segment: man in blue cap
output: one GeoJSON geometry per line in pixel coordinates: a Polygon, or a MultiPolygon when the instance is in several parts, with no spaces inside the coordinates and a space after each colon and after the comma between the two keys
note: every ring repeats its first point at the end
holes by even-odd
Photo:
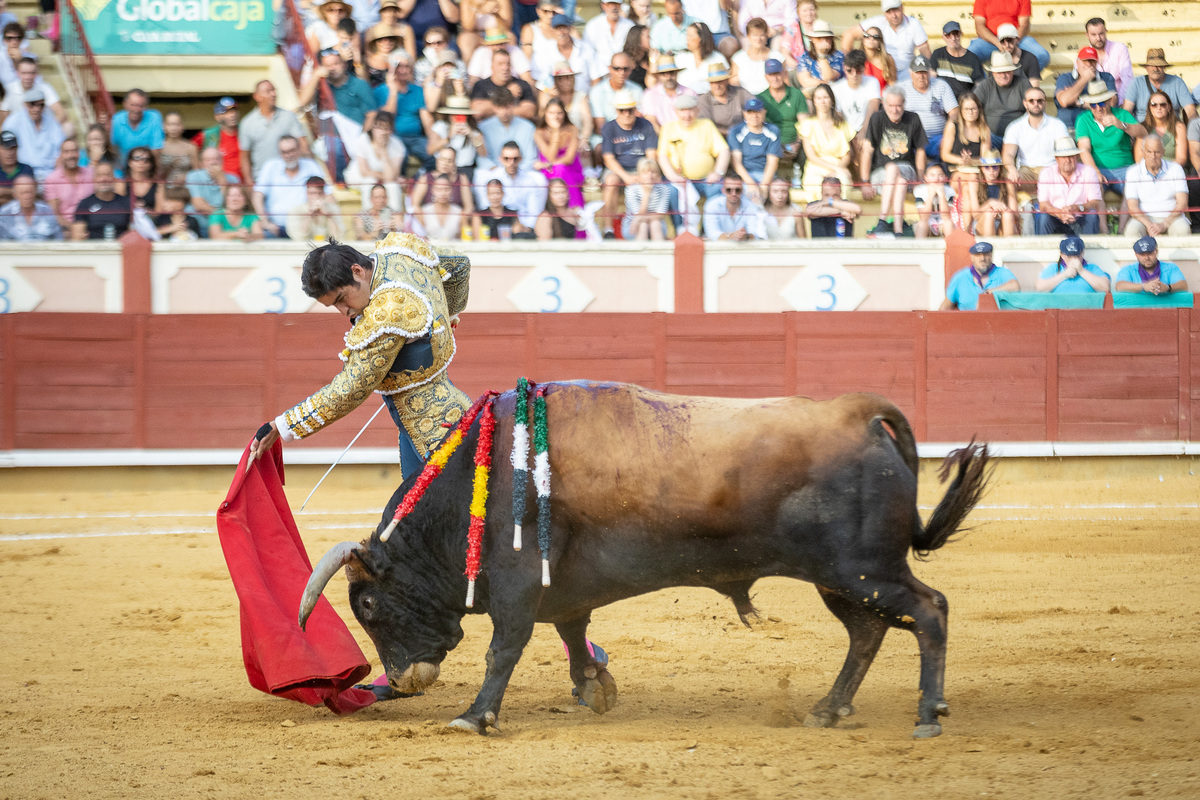
{"type": "Polygon", "coordinates": [[[1063,293],[1108,293],[1110,284],[1107,276],[1097,265],[1087,262],[1084,258],[1085,245],[1081,238],[1073,236],[1064,239],[1060,244],[1060,257],[1056,264],[1048,265],[1041,273],[1035,287],[1036,292],[1063,293]]]}
{"type": "Polygon", "coordinates": [[[1020,291],[1019,283],[1013,273],[1005,268],[993,265],[993,246],[987,242],[978,242],[970,248],[972,265],[957,272],[953,275],[946,289],[946,298],[938,310],[977,310],[979,296],[984,293],[1007,292],[1015,292],[1020,291]]]}
{"type": "Polygon", "coordinates": [[[758,197],[760,202],[766,199],[768,187],[776,174],[783,154],[781,134],[776,126],[765,122],[765,105],[760,97],[752,96],[743,105],[743,121],[731,128],[728,137],[733,169],[745,182],[747,190],[758,197]]]}
{"type": "Polygon", "coordinates": [[[1141,292],[1160,296],[1178,292],[1188,292],[1187,282],[1178,266],[1171,262],[1162,262],[1158,259],[1156,238],[1145,236],[1136,241],[1133,248],[1138,263],[1124,266],[1118,274],[1115,287],[1115,291],[1136,293],[1141,292]]]}

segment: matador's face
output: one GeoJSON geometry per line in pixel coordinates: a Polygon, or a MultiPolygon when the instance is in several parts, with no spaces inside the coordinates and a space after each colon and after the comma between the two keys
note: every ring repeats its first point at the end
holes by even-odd
{"type": "Polygon", "coordinates": [[[356,264],[352,268],[354,283],[343,286],[329,292],[316,299],[318,302],[327,307],[334,307],[341,313],[352,319],[361,315],[363,311],[370,302],[372,271],[356,264]]]}

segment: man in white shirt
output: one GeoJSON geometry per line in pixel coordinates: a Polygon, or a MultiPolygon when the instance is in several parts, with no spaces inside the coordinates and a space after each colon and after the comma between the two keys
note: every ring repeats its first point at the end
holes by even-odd
{"type": "Polygon", "coordinates": [[[899,84],[906,94],[905,110],[915,113],[920,117],[927,138],[926,153],[931,161],[939,162],[942,136],[947,121],[958,119],[958,103],[951,88],[945,80],[931,76],[931,64],[923,55],[917,55],[910,64],[910,80],[899,84]]]}
{"type": "Polygon", "coordinates": [[[864,134],[867,122],[880,107],[882,94],[879,82],[875,77],[865,74],[866,57],[864,51],[855,49],[847,53],[844,62],[844,77],[831,85],[838,109],[846,118],[851,128],[857,132],[857,137],[861,138],[864,134]]]}
{"type": "Polygon", "coordinates": [[[651,29],[651,49],[661,54],[671,54],[686,50],[686,30],[689,25],[700,20],[685,14],[682,0],[665,0],[664,5],[665,14],[655,21],[651,29]]]}
{"type": "Polygon", "coordinates": [[[1144,159],[1136,163],[1127,170],[1125,177],[1125,195],[1130,217],[1123,234],[1132,237],[1171,235],[1176,236],[1190,235],[1191,227],[1186,215],[1188,196],[1185,174],[1181,165],[1174,161],[1165,159],[1163,142],[1157,134],[1151,133],[1141,140],[1144,159]]]}
{"type": "Polygon", "coordinates": [[[19,60],[16,69],[17,80],[4,84],[5,96],[0,106],[0,123],[3,123],[9,114],[23,112],[23,93],[36,87],[42,91],[46,107],[53,115],[66,136],[73,136],[74,128],[56,90],[40,76],[39,66],[35,59],[26,57],[19,60]]]}
{"type": "Polygon", "coordinates": [[[52,114],[46,111],[46,99],[41,88],[37,86],[24,92],[24,109],[9,115],[2,126],[2,130],[11,131],[18,137],[18,161],[30,165],[39,184],[55,169],[61,147],[65,137],[59,124],[52,114]]]}
{"type": "MultiPolygon", "coordinates": [[[[256,181],[252,199],[254,208],[263,224],[264,232],[269,238],[287,238],[286,226],[289,212],[295,207],[307,201],[307,180],[312,177],[321,177],[320,166],[313,159],[301,157],[301,148],[297,138],[287,134],[278,140],[279,157],[270,159],[263,163],[256,181]]],[[[329,193],[330,189],[327,185],[324,192],[329,193]]]]}
{"type": "Polygon", "coordinates": [[[1112,75],[1116,84],[1118,103],[1124,102],[1127,89],[1133,80],[1131,55],[1126,45],[1108,39],[1105,21],[1097,17],[1087,21],[1085,28],[1089,43],[1097,52],[1099,57],[1098,62],[1101,70],[1112,75]]]}
{"type": "Polygon", "coordinates": [[[591,86],[591,76],[594,65],[592,48],[589,44],[575,36],[575,30],[570,18],[562,14],[555,14],[551,23],[557,40],[556,47],[534,52],[531,68],[535,86],[544,92],[553,86],[553,74],[555,66],[561,61],[566,61],[576,73],[576,91],[586,94],[591,86]]]}
{"type": "Polygon", "coordinates": [[[511,55],[511,73],[533,85],[534,81],[531,76],[531,63],[522,48],[513,43],[508,31],[498,28],[485,31],[484,45],[475,49],[467,66],[468,76],[475,80],[490,78],[492,74],[492,52],[497,49],[504,49],[511,55]]]}
{"type": "Polygon", "coordinates": [[[849,54],[856,42],[862,39],[866,30],[876,26],[883,34],[885,48],[895,61],[898,82],[909,78],[909,66],[915,51],[929,59],[932,55],[927,36],[920,22],[904,14],[903,0],[881,0],[882,15],[866,19],[846,31],[842,40],[842,51],[849,54]]]}
{"type": "Polygon", "coordinates": [[[477,208],[489,208],[486,192],[487,184],[494,179],[499,180],[504,187],[503,205],[517,211],[520,223],[532,229],[536,223],[539,215],[545,210],[548,191],[546,178],[539,170],[521,169],[522,155],[521,148],[510,141],[501,148],[499,165],[490,169],[477,171],[474,179],[477,208]]]}
{"type": "Polygon", "coordinates": [[[1017,183],[1020,190],[1034,191],[1041,169],[1056,163],[1054,154],[1055,142],[1061,138],[1070,136],[1066,126],[1056,118],[1045,114],[1046,94],[1041,88],[1029,87],[1024,94],[1025,114],[1009,124],[1004,133],[1002,154],[1006,179],[1017,183]]]}
{"type": "Polygon", "coordinates": [[[596,77],[602,76],[607,70],[612,56],[622,51],[629,31],[633,26],[633,21],[621,16],[621,3],[617,0],[602,0],[601,7],[602,13],[588,21],[584,29],[583,39],[592,48],[594,63],[589,72],[596,77]]]}
{"type": "Polygon", "coordinates": [[[683,5],[685,13],[703,22],[709,27],[719,52],[728,60],[739,48],[737,40],[732,36],[729,26],[729,16],[725,0],[684,0],[683,5]]]}
{"type": "Polygon", "coordinates": [[[639,102],[643,94],[642,88],[628,80],[633,67],[632,60],[623,52],[618,52],[612,56],[609,63],[607,76],[590,90],[589,95],[590,108],[594,123],[594,140],[598,142],[602,129],[607,121],[616,119],[616,109],[614,102],[617,97],[631,96],[635,103],[639,102]]]}
{"type": "Polygon", "coordinates": [[[736,242],[766,239],[764,212],[756,205],[744,201],[743,196],[744,189],[742,179],[734,177],[724,178],[721,196],[712,198],[706,203],[703,215],[704,229],[704,238],[710,241],[732,241],[736,242]]]}

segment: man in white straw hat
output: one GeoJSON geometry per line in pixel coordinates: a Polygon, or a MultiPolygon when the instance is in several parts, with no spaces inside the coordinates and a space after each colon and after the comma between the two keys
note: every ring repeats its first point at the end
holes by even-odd
{"type": "Polygon", "coordinates": [[[1125,174],[1126,200],[1130,217],[1123,234],[1131,237],[1168,235],[1181,236],[1191,234],[1191,226],[1187,217],[1188,193],[1184,171],[1180,164],[1164,158],[1165,150],[1163,142],[1157,134],[1151,133],[1143,139],[1141,148],[1144,158],[1129,168],[1125,174]]]}
{"type": "Polygon", "coordinates": [[[1056,166],[1041,170],[1038,181],[1037,196],[1040,211],[1034,215],[1035,234],[1040,235],[1094,235],[1100,233],[1106,216],[1099,177],[1095,169],[1079,161],[1080,150],[1070,136],[1062,136],[1055,143],[1054,154],[1056,166]]]}
{"type": "Polygon", "coordinates": [[[999,51],[1008,53],[1012,58],[1020,73],[1024,74],[1034,86],[1040,85],[1041,75],[1041,67],[1037,57],[1020,48],[1019,44],[1020,40],[1016,27],[1010,24],[1001,25],[998,35],[999,39],[999,51]]]}
{"type": "Polygon", "coordinates": [[[637,100],[632,92],[624,90],[615,94],[612,99],[615,117],[604,124],[600,132],[601,141],[600,150],[605,169],[602,178],[604,209],[596,215],[598,224],[604,225],[616,216],[617,200],[627,185],[637,183],[637,165],[643,159],[657,160],[658,135],[650,122],[637,114],[637,100]]]}
{"type": "Polygon", "coordinates": [[[730,85],[730,69],[723,63],[713,63],[709,65],[707,80],[710,90],[698,96],[697,114],[701,118],[711,119],[722,134],[727,136],[731,128],[742,121],[742,109],[745,103],[752,95],[743,87],[730,85]]]}
{"type": "Polygon", "coordinates": [[[1087,94],[1080,98],[1080,104],[1090,109],[1076,119],[1076,136],[1081,152],[1081,159],[1099,172],[1107,188],[1123,195],[1125,170],[1134,162],[1132,148],[1133,139],[1145,136],[1147,131],[1127,110],[1112,107],[1117,93],[1109,89],[1101,79],[1090,83],[1087,94]]]}
{"type": "Polygon", "coordinates": [[[846,31],[842,38],[842,52],[849,52],[871,27],[876,27],[882,32],[885,50],[894,59],[897,72],[897,80],[907,80],[909,65],[916,51],[930,59],[932,54],[925,31],[920,21],[904,13],[903,0],[881,0],[882,15],[868,18],[846,31]]]}
{"type": "Polygon", "coordinates": [[[1190,119],[1196,116],[1196,106],[1184,80],[1180,76],[1167,74],[1165,70],[1173,65],[1165,57],[1165,51],[1161,48],[1152,48],[1148,50],[1146,61],[1139,65],[1145,69],[1146,75],[1133,81],[1126,92],[1123,108],[1133,114],[1136,119],[1146,119],[1150,95],[1157,91],[1162,91],[1168,96],[1177,114],[1190,119]]]}
{"type": "Polygon", "coordinates": [[[1026,77],[1018,72],[1010,54],[999,51],[993,53],[984,68],[990,74],[977,85],[975,92],[980,99],[985,117],[992,134],[992,148],[1000,148],[1007,127],[1020,116],[1025,109],[1024,100],[1025,94],[1032,86],[1026,77]]]}

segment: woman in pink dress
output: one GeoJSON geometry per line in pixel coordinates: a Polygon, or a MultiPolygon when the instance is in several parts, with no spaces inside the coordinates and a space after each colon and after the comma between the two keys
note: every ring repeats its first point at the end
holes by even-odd
{"type": "Polygon", "coordinates": [[[563,103],[556,98],[549,101],[544,109],[542,121],[533,136],[539,152],[537,167],[546,176],[547,180],[560,179],[566,184],[570,194],[570,204],[581,208],[584,204],[583,190],[584,172],[578,152],[580,140],[579,130],[569,121],[563,103]]]}

